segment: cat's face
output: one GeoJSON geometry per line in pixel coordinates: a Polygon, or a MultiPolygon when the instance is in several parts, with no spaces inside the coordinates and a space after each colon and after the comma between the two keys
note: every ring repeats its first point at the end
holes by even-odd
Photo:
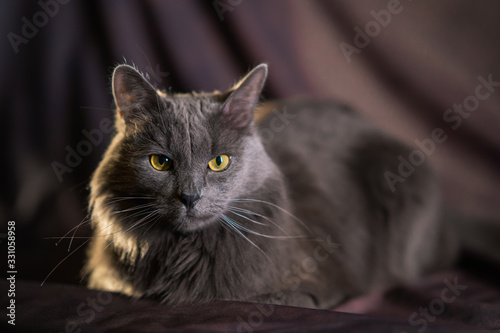
{"type": "Polygon", "coordinates": [[[117,134],[95,174],[91,183],[94,206],[100,197],[106,198],[99,208],[107,207],[109,213],[117,215],[124,228],[139,228],[141,219],[154,230],[161,228],[183,232],[198,230],[218,221],[231,200],[244,198],[259,186],[259,179],[267,172],[270,161],[263,148],[253,126],[253,112],[266,77],[267,68],[261,65],[255,69],[232,90],[224,94],[177,95],[169,96],[156,92],[141,75],[129,66],[119,66],[115,71],[113,79],[113,89],[117,111],[117,134]]]}

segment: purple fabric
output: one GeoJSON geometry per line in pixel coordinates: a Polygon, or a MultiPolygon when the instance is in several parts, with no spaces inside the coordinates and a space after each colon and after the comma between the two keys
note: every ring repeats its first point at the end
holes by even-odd
{"type": "MultiPolygon", "coordinates": [[[[109,78],[114,65],[125,61],[138,65],[158,87],[178,91],[226,89],[250,68],[261,62],[269,62],[270,73],[263,97],[270,99],[300,96],[331,97],[348,103],[389,132],[413,145],[431,138],[433,129],[442,128],[448,137],[445,143],[436,144],[427,157],[442,179],[444,204],[461,216],[483,221],[489,227],[472,245],[498,243],[500,222],[500,113],[500,42],[500,2],[493,0],[475,2],[463,0],[423,1],[395,0],[326,1],[228,0],[204,1],[69,1],[43,0],[27,2],[3,2],[0,6],[0,25],[4,43],[0,51],[0,142],[2,154],[2,185],[0,189],[0,221],[16,220],[18,280],[19,324],[61,332],[68,319],[82,320],[75,312],[78,305],[95,292],[68,285],[78,283],[85,247],[73,252],[48,279],[49,284],[42,288],[36,287],[57,264],[68,255],[68,241],[56,247],[51,237],[61,236],[85,220],[89,178],[110,139],[110,134],[101,130],[102,138],[93,143],[91,151],[59,178],[52,166],[53,162],[67,164],[68,150],[76,150],[81,142],[88,140],[85,131],[99,131],[100,122],[113,117],[109,78]],[[50,3],[48,20],[16,46],[8,40],[13,33],[23,37],[23,25],[40,17],[50,3]],[[451,123],[443,120],[449,109],[464,103],[473,110],[451,123]],[[359,44],[358,30],[372,29],[366,45],[359,44]],[[357,52],[345,57],[340,46],[347,44],[358,47],[357,52]],[[489,87],[477,88],[489,78],[494,82],[489,87]],[[478,88],[484,98],[474,105],[478,88]]],[[[290,332],[344,330],[348,331],[415,332],[420,326],[408,326],[409,315],[438,297],[446,277],[452,279],[456,275],[469,286],[425,331],[458,331],[462,329],[498,329],[498,281],[485,279],[499,264],[473,265],[478,260],[469,258],[467,270],[455,272],[443,272],[421,280],[406,288],[375,292],[338,308],[358,315],[280,307],[261,325],[260,330],[290,332]]],[[[114,295],[113,300],[91,323],[80,325],[87,331],[123,329],[153,331],[159,327],[182,330],[232,331],[238,328],[238,316],[245,319],[256,309],[255,305],[232,302],[216,302],[210,305],[172,308],[145,301],[135,303],[114,295]]],[[[87,238],[90,229],[83,223],[75,236],[87,238]]],[[[70,250],[78,248],[86,239],[75,238],[70,250]]],[[[482,255],[499,256],[493,250],[482,255]]],[[[469,224],[472,231],[480,224],[469,224]]]]}
{"type": "Polygon", "coordinates": [[[80,286],[48,284],[41,287],[39,283],[22,281],[18,283],[16,296],[17,318],[16,327],[27,331],[76,332],[126,331],[133,332],[342,332],[481,332],[500,330],[500,288],[462,271],[449,271],[430,276],[413,285],[389,289],[353,300],[332,311],[307,309],[303,308],[228,301],[218,301],[207,304],[170,306],[159,304],[151,300],[134,301],[116,294],[88,290],[80,286]]]}

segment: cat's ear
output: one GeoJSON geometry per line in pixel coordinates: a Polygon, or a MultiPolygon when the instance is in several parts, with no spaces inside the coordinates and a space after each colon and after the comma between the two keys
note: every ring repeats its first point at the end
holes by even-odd
{"type": "Polygon", "coordinates": [[[253,111],[257,103],[267,77],[268,68],[267,64],[261,64],[256,67],[234,86],[224,104],[222,110],[222,114],[226,122],[230,124],[230,126],[237,128],[243,128],[249,126],[253,121],[253,111]]]}
{"type": "Polygon", "coordinates": [[[134,119],[138,119],[138,114],[143,112],[151,107],[154,107],[159,97],[154,87],[134,68],[128,65],[119,65],[114,71],[112,81],[112,87],[113,95],[118,115],[123,118],[126,124],[130,124],[135,122],[134,119]]]}

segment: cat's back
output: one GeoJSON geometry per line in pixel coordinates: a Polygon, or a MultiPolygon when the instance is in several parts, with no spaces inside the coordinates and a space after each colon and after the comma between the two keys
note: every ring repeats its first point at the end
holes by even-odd
{"type": "Polygon", "coordinates": [[[394,269],[393,275],[403,274],[402,280],[418,275],[420,270],[434,265],[430,250],[418,254],[389,240],[393,237],[403,239],[412,235],[413,239],[426,239],[431,243],[440,237],[441,227],[437,225],[440,195],[438,183],[431,169],[425,161],[417,165],[408,165],[411,169],[404,175],[400,175],[402,159],[407,159],[414,149],[378,129],[374,124],[344,105],[325,100],[299,100],[272,104],[263,106],[271,109],[259,124],[261,137],[268,153],[284,175],[293,212],[319,235],[331,235],[343,248],[342,261],[360,276],[380,273],[380,281],[384,281],[386,272],[393,270],[392,265],[409,266],[406,270],[394,269]],[[400,259],[389,260],[380,254],[401,255],[400,259]],[[390,229],[393,235],[386,236],[390,229]]]}
{"type": "Polygon", "coordinates": [[[354,111],[348,107],[330,100],[316,100],[300,99],[295,100],[265,103],[257,110],[258,115],[261,111],[265,115],[260,117],[259,128],[262,140],[268,151],[275,157],[290,154],[307,156],[318,162],[328,160],[336,159],[346,152],[351,145],[360,138],[360,134],[367,134],[373,131],[373,126],[354,111]]]}
{"type": "MultiPolygon", "coordinates": [[[[407,145],[381,130],[371,122],[347,106],[330,100],[311,100],[304,99],[297,100],[274,102],[263,105],[258,111],[266,116],[258,116],[259,130],[262,141],[268,153],[286,176],[297,176],[301,173],[310,176],[309,181],[316,180],[334,185],[330,181],[340,181],[346,177],[356,179],[364,176],[368,173],[387,174],[387,172],[398,174],[398,168],[401,161],[399,156],[407,158],[412,149],[407,145]]],[[[431,171],[425,162],[417,166],[415,175],[427,175],[432,178],[431,171]]],[[[394,193],[397,186],[387,184],[390,191],[394,193]]],[[[408,177],[409,183],[416,177],[408,177]]]]}
{"type": "Polygon", "coordinates": [[[345,194],[352,188],[351,181],[369,170],[384,168],[393,170],[398,162],[398,155],[407,153],[408,147],[381,131],[369,121],[347,106],[328,100],[291,100],[264,105],[268,110],[259,125],[260,134],[267,151],[286,177],[293,179],[297,177],[304,178],[320,187],[329,186],[323,190],[333,193],[331,190],[333,185],[337,188],[347,181],[349,183],[342,187],[345,194]]]}

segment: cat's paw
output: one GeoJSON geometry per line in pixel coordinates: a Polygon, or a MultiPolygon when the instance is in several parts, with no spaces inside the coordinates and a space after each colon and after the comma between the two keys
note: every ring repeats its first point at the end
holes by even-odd
{"type": "Polygon", "coordinates": [[[299,291],[283,290],[279,290],[266,294],[260,295],[253,297],[250,301],[258,303],[263,303],[283,305],[292,306],[304,307],[309,308],[317,308],[317,303],[316,299],[313,295],[299,291]]]}

